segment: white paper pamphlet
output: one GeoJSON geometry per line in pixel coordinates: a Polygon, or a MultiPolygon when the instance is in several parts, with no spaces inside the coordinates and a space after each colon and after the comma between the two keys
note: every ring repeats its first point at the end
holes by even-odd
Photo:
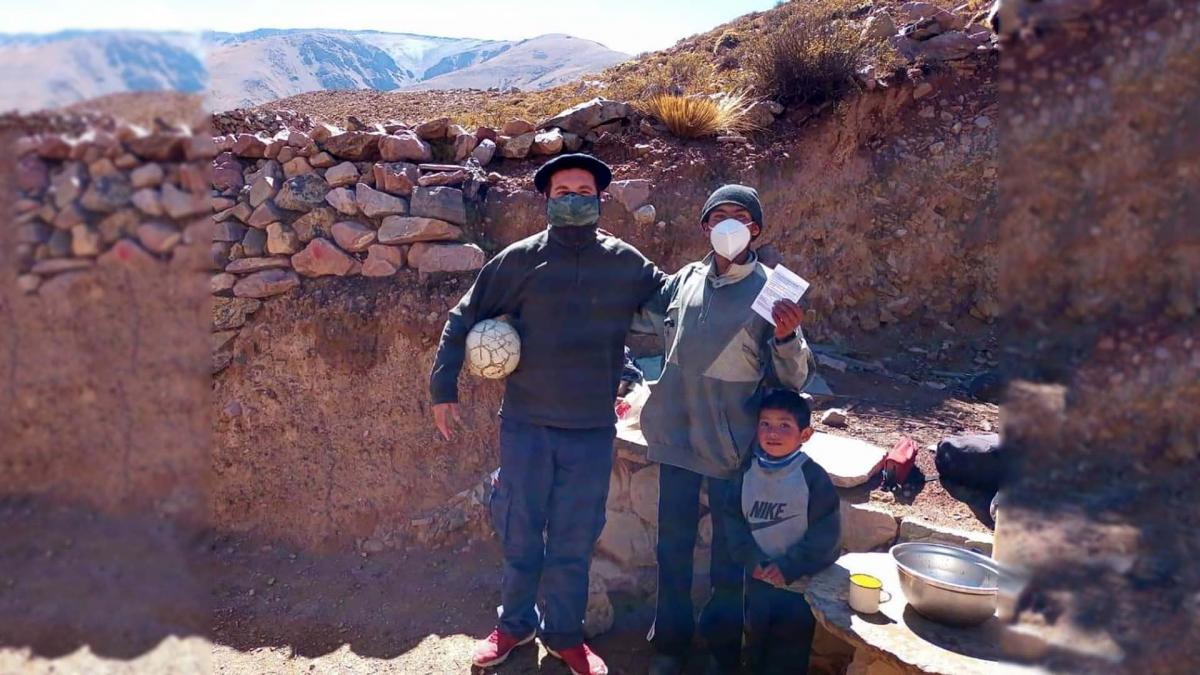
{"type": "Polygon", "coordinates": [[[799,300],[809,288],[810,283],[781,265],[777,265],[771,273],[761,291],[752,304],[752,309],[771,324],[776,325],[772,315],[773,306],[779,301],[785,299],[795,302],[799,300]]]}

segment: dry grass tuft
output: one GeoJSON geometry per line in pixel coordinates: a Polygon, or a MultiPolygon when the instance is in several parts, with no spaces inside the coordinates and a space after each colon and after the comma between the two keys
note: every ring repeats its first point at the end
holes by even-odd
{"type": "Polygon", "coordinates": [[[741,93],[724,93],[714,97],[704,96],[682,96],[671,94],[660,94],[647,99],[637,105],[640,111],[657,119],[674,135],[681,138],[699,138],[713,136],[724,133],[743,133],[753,130],[746,114],[753,102],[741,93]]]}
{"type": "Polygon", "coordinates": [[[839,99],[852,85],[853,77],[865,50],[856,25],[843,19],[852,3],[847,0],[807,0],[789,3],[779,28],[767,34],[748,53],[744,64],[754,74],[761,91],[786,105],[810,103],[814,104],[839,99]]]}

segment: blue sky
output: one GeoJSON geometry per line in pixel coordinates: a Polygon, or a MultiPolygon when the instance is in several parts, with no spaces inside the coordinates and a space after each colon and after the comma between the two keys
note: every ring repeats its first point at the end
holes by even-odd
{"type": "Polygon", "coordinates": [[[317,28],[369,29],[455,37],[470,37],[511,40],[549,33],[566,33],[600,42],[616,50],[634,54],[668,47],[680,39],[707,30],[743,14],[773,7],[777,0],[603,0],[583,2],[564,0],[347,0],[198,0],[193,2],[152,0],[0,0],[1,31],[46,33],[66,29],[95,29],[212,30],[236,32],[262,28],[317,28]]]}

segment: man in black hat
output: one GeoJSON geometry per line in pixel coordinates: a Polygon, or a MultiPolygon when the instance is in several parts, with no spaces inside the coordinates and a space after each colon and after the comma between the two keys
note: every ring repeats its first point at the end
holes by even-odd
{"type": "Polygon", "coordinates": [[[466,335],[477,321],[507,314],[521,337],[522,351],[518,368],[507,378],[501,411],[500,470],[490,508],[505,558],[500,623],[488,638],[476,645],[474,664],[484,668],[502,662],[515,647],[531,642],[537,633],[551,654],[564,660],[575,675],[601,675],[607,672],[604,662],[583,643],[582,625],[587,604],[589,559],[605,522],[605,507],[613,458],[614,402],[622,375],[625,339],[635,312],[664,284],[665,276],[632,246],[597,229],[601,193],[611,181],[610,167],[588,154],[567,154],[548,161],[534,176],[535,188],[547,197],[548,229],[506,247],[481,269],[472,287],[449,314],[430,379],[435,425],[447,440],[454,438],[450,420],[461,422],[457,411],[457,378],[463,362],[466,335]],[[535,603],[540,586],[545,612],[540,618],[535,603]]]}

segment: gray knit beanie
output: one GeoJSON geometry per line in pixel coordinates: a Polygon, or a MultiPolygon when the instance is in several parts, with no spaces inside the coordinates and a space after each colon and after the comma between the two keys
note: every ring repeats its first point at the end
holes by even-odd
{"type": "Polygon", "coordinates": [[[735,184],[728,184],[719,188],[712,193],[704,205],[700,220],[703,223],[715,208],[724,204],[731,204],[739,206],[745,209],[751,214],[753,221],[759,225],[760,229],[765,228],[761,203],[757,191],[753,188],[747,186],[735,184]]]}

